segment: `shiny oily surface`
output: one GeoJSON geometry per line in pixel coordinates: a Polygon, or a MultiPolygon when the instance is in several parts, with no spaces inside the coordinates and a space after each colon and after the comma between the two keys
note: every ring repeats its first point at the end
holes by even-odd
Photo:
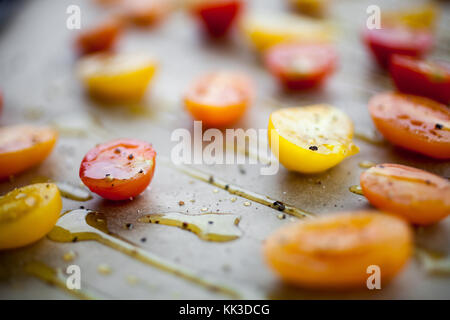
{"type": "Polygon", "coordinates": [[[358,287],[362,288],[366,286],[367,277],[367,268],[373,265],[378,266],[382,271],[382,280],[384,285],[402,269],[411,256],[412,248],[412,233],[410,228],[403,220],[377,212],[355,212],[323,216],[314,220],[299,222],[281,228],[268,238],[264,246],[264,253],[268,263],[282,279],[290,284],[318,289],[346,289],[358,287]]]}

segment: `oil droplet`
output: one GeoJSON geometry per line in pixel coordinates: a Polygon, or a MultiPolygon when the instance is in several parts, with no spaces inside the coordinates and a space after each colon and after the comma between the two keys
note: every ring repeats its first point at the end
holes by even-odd
{"type": "Polygon", "coordinates": [[[63,260],[67,262],[73,261],[75,259],[76,255],[74,251],[70,251],[66,252],[63,256],[63,260]]]}
{"type": "Polygon", "coordinates": [[[81,289],[78,290],[74,289],[72,290],[67,287],[66,283],[66,279],[63,275],[61,271],[53,268],[49,266],[42,262],[36,261],[32,261],[23,266],[26,273],[37,278],[66,292],[80,299],[87,300],[95,299],[91,295],[81,289]]]}
{"type": "MultiPolygon", "coordinates": [[[[47,236],[50,240],[58,242],[95,241],[129,256],[143,263],[174,275],[213,291],[227,295],[235,299],[243,299],[242,294],[222,283],[215,280],[210,280],[206,275],[201,277],[196,272],[177,264],[173,263],[144,250],[129,242],[123,240],[111,233],[108,229],[106,219],[100,213],[82,209],[78,209],[66,213],[60,217],[55,226],[47,236]],[[100,224],[99,220],[103,220],[100,224]]],[[[251,296],[259,296],[254,292],[250,292],[251,296]]]]}
{"type": "Polygon", "coordinates": [[[218,189],[214,189],[213,192],[214,193],[218,193],[220,191],[218,189]]]}
{"type": "Polygon", "coordinates": [[[236,202],[237,200],[237,198],[235,197],[233,197],[229,200],[232,202],[236,202]]]}
{"type": "Polygon", "coordinates": [[[364,195],[362,189],[360,185],[354,185],[350,187],[349,186],[349,191],[356,194],[360,195],[364,195]]]}
{"type": "Polygon", "coordinates": [[[56,184],[62,196],[69,199],[76,201],[87,201],[93,198],[90,192],[84,188],[75,186],[69,183],[65,182],[56,182],[56,184]]]}
{"type": "MultiPolygon", "coordinates": [[[[175,165],[170,161],[163,158],[159,158],[163,163],[176,169],[180,172],[187,175],[191,177],[212,185],[228,192],[231,194],[236,195],[269,207],[278,210],[278,207],[273,204],[279,202],[267,196],[261,195],[257,193],[244,189],[236,185],[230,184],[223,180],[219,178],[214,177],[200,170],[185,166],[179,165],[175,165]]],[[[287,213],[298,218],[313,217],[314,214],[293,206],[285,204],[285,208],[283,212],[287,213]]]]}
{"type": "Polygon", "coordinates": [[[377,163],[371,162],[373,161],[364,160],[359,163],[359,167],[361,168],[365,168],[366,169],[370,168],[377,165],[375,164],[377,163]]]}
{"type": "Polygon", "coordinates": [[[169,213],[161,214],[153,214],[147,215],[139,219],[140,222],[147,223],[156,223],[170,226],[174,226],[194,233],[200,238],[204,240],[222,242],[234,240],[238,238],[242,235],[242,231],[238,227],[240,220],[239,216],[231,214],[217,214],[211,213],[196,215],[190,215],[173,212],[169,213]]]}
{"type": "Polygon", "coordinates": [[[112,270],[110,266],[106,264],[99,264],[97,268],[97,270],[100,274],[107,275],[111,274],[112,270]]]}
{"type": "Polygon", "coordinates": [[[282,213],[281,213],[277,215],[277,218],[281,220],[285,219],[286,217],[286,215],[282,213]]]}
{"type": "Polygon", "coordinates": [[[137,284],[139,280],[138,279],[136,276],[132,275],[128,275],[126,278],[127,283],[133,286],[137,284]]]}
{"type": "Polygon", "coordinates": [[[438,252],[436,252],[422,248],[417,247],[415,250],[415,254],[427,273],[431,274],[442,275],[450,275],[450,257],[438,252]]]}
{"type": "Polygon", "coordinates": [[[249,206],[252,204],[250,202],[246,201],[245,203],[244,201],[244,206],[249,206]]]}
{"type": "Polygon", "coordinates": [[[208,210],[208,208],[204,207],[202,208],[201,209],[202,212],[207,212],[208,210]]]}

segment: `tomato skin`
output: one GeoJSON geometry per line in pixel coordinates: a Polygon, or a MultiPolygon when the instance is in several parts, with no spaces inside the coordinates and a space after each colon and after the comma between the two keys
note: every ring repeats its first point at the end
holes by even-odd
{"type": "Polygon", "coordinates": [[[243,8],[243,4],[242,0],[215,0],[211,1],[201,1],[198,3],[193,5],[191,9],[194,15],[196,15],[201,22],[207,34],[213,37],[223,37],[228,33],[237,17],[243,8]]]}
{"type": "Polygon", "coordinates": [[[430,50],[433,44],[433,36],[431,32],[427,30],[418,30],[400,27],[394,27],[392,28],[372,29],[374,30],[365,29],[363,32],[363,38],[367,46],[380,66],[384,68],[388,68],[391,56],[395,54],[417,57],[421,57],[430,50]]]}
{"type": "Polygon", "coordinates": [[[423,225],[428,225],[437,222],[450,214],[450,182],[443,178],[425,171],[407,166],[395,164],[382,164],[371,168],[361,174],[360,181],[364,196],[368,199],[370,203],[381,210],[399,215],[414,224],[423,225]]]}
{"type": "Polygon", "coordinates": [[[369,102],[369,111],[376,127],[388,141],[409,150],[417,152],[438,159],[450,159],[450,110],[446,106],[424,97],[395,93],[384,93],[373,96],[369,102]]]}
{"type": "Polygon", "coordinates": [[[337,62],[337,53],[331,45],[323,44],[281,44],[273,47],[268,50],[265,57],[265,62],[267,67],[270,71],[286,89],[293,90],[299,90],[315,88],[323,84],[326,79],[335,70],[337,62]],[[300,70],[295,70],[295,65],[296,61],[305,64],[299,68],[306,68],[304,71],[300,70]]]}
{"type": "Polygon", "coordinates": [[[126,200],[135,197],[144,191],[151,181],[154,173],[156,153],[150,144],[134,139],[120,139],[102,144],[90,150],[82,160],[79,173],[81,179],[86,186],[93,192],[106,199],[113,200],[126,200]]]}
{"type": "Polygon", "coordinates": [[[195,120],[202,121],[204,126],[211,127],[222,127],[234,124],[242,117],[251,102],[252,92],[252,86],[250,80],[244,75],[238,73],[221,71],[223,72],[217,72],[205,74],[194,81],[188,89],[184,96],[184,102],[186,108],[195,120]]]}
{"type": "Polygon", "coordinates": [[[58,135],[56,131],[50,128],[44,127],[39,127],[28,125],[15,125],[15,126],[0,127],[0,181],[14,175],[18,174],[38,164],[45,160],[51,152],[57,140],[58,135]]]}
{"type": "Polygon", "coordinates": [[[56,185],[51,183],[41,183],[27,186],[16,189],[1,197],[0,198],[0,250],[17,248],[28,245],[42,238],[53,229],[60,215],[62,204],[60,193],[56,185]]]}
{"type": "Polygon", "coordinates": [[[113,49],[122,31],[123,24],[121,20],[117,18],[112,18],[92,28],[84,31],[79,34],[76,39],[75,44],[77,51],[80,55],[84,55],[97,52],[105,51],[109,51],[113,49]]]}
{"type": "Polygon", "coordinates": [[[450,105],[450,64],[442,63],[432,63],[427,61],[421,60],[406,56],[394,55],[391,60],[390,65],[390,73],[395,85],[400,92],[417,95],[424,96],[442,103],[446,105],[450,105]]]}
{"type": "Polygon", "coordinates": [[[302,221],[284,226],[267,238],[264,244],[263,251],[265,258],[270,267],[286,282],[300,287],[323,290],[344,290],[360,288],[367,288],[367,268],[371,265],[377,265],[381,268],[383,285],[401,271],[411,257],[413,235],[410,227],[403,219],[373,211],[361,211],[320,216],[316,218],[302,221]]]}

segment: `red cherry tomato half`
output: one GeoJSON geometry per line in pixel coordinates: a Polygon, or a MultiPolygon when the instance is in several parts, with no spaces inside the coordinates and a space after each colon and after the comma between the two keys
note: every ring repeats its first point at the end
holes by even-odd
{"type": "Polygon", "coordinates": [[[390,67],[390,73],[395,84],[398,90],[402,92],[412,94],[424,96],[432,99],[447,105],[450,105],[450,64],[446,63],[432,62],[418,59],[406,56],[394,55],[391,60],[390,67]]]}
{"type": "Polygon", "coordinates": [[[328,76],[335,70],[337,62],[337,53],[331,45],[323,44],[283,44],[272,47],[268,51],[265,59],[267,67],[274,76],[279,79],[280,83],[285,87],[292,90],[298,90],[312,88],[321,85],[328,76]]]}
{"type": "Polygon", "coordinates": [[[242,10],[243,4],[242,0],[216,0],[208,1],[201,0],[193,2],[191,9],[194,15],[196,15],[209,35],[213,37],[221,37],[228,33],[241,10],[242,10]]]}
{"type": "Polygon", "coordinates": [[[82,55],[103,51],[108,51],[112,49],[115,45],[120,34],[122,30],[123,24],[121,20],[117,18],[112,18],[92,28],[84,31],[80,33],[76,39],[76,48],[78,52],[82,55]]]}
{"type": "Polygon", "coordinates": [[[363,33],[363,37],[366,44],[380,66],[385,68],[388,67],[390,59],[393,54],[398,54],[417,57],[423,56],[428,51],[431,49],[433,42],[433,36],[430,31],[422,29],[412,29],[401,27],[394,27],[392,28],[372,29],[374,30],[365,29],[363,33]]]}
{"type": "Polygon", "coordinates": [[[106,199],[115,200],[124,200],[138,195],[144,191],[150,183],[154,173],[156,153],[150,144],[138,140],[130,139],[120,139],[99,145],[88,152],[82,161],[79,172],[81,180],[91,191],[106,199]]]}
{"type": "Polygon", "coordinates": [[[427,98],[418,96],[396,93],[382,93],[376,95],[369,100],[369,111],[375,125],[385,138],[394,144],[413,151],[421,153],[434,158],[443,159],[450,159],[450,109],[444,105],[427,98]]]}

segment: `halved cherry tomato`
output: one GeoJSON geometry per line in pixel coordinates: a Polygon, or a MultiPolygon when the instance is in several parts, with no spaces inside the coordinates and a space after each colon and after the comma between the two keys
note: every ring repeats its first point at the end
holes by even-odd
{"type": "Polygon", "coordinates": [[[231,125],[240,119],[245,112],[250,103],[252,94],[252,86],[250,80],[242,74],[230,72],[216,72],[203,75],[193,83],[188,89],[184,97],[184,101],[186,108],[191,114],[195,120],[202,121],[205,126],[214,127],[219,127],[231,125]]]}
{"type": "Polygon", "coordinates": [[[82,55],[103,51],[108,51],[112,49],[115,45],[117,41],[122,30],[122,23],[119,19],[115,18],[111,18],[90,29],[84,31],[77,36],[76,41],[76,47],[78,52],[82,55]]]}
{"type": "Polygon", "coordinates": [[[121,102],[138,101],[145,95],[147,88],[157,69],[157,64],[154,59],[145,54],[138,54],[126,53],[118,54],[100,53],[87,56],[81,59],[78,66],[79,74],[88,92],[93,96],[104,101],[111,102],[121,102]]]}
{"type": "Polygon", "coordinates": [[[289,3],[296,9],[297,9],[303,13],[313,16],[317,17],[321,17],[322,16],[326,13],[330,3],[330,0],[288,0],[289,3]]]}
{"type": "Polygon", "coordinates": [[[254,47],[258,51],[262,52],[277,44],[284,43],[329,43],[334,37],[335,33],[335,29],[331,24],[307,17],[303,17],[293,14],[269,14],[253,13],[244,17],[242,24],[243,31],[254,47]]]}
{"type": "Polygon", "coordinates": [[[380,267],[382,285],[394,277],[406,264],[412,254],[412,231],[406,222],[394,216],[367,211],[329,215],[288,225],[278,230],[265,241],[264,248],[264,255],[270,267],[285,281],[291,284],[314,289],[337,289],[366,288],[368,276],[368,267],[374,265],[380,267]]]}
{"type": "Polygon", "coordinates": [[[369,111],[377,129],[382,133],[384,137],[392,143],[407,149],[421,153],[434,158],[443,159],[450,159],[450,109],[443,105],[427,98],[416,96],[397,93],[383,93],[375,96],[369,101],[369,111]]]}
{"type": "Polygon", "coordinates": [[[50,183],[32,184],[31,185],[14,190],[0,198],[0,250],[5,249],[18,248],[32,243],[40,239],[50,232],[55,225],[59,217],[62,207],[62,202],[60,194],[56,185],[50,183]]]}
{"type": "Polygon", "coordinates": [[[433,35],[429,30],[423,29],[416,29],[401,27],[387,27],[380,29],[365,29],[363,33],[364,41],[374,57],[381,67],[388,68],[390,59],[393,54],[398,54],[416,57],[421,57],[430,50],[433,44],[433,35]]]}
{"type": "Polygon", "coordinates": [[[81,180],[91,191],[106,199],[115,200],[125,200],[137,196],[145,190],[151,181],[154,173],[156,153],[150,144],[134,139],[120,139],[99,145],[89,151],[82,161],[79,172],[81,180]]]}
{"type": "Polygon", "coordinates": [[[126,20],[131,22],[139,26],[148,26],[153,25],[158,23],[166,17],[172,8],[171,7],[171,1],[167,0],[127,0],[122,3],[120,10],[122,11],[122,15],[126,20]]]}
{"type": "Polygon", "coordinates": [[[229,31],[243,7],[243,0],[194,0],[191,5],[191,9],[194,15],[196,15],[202,24],[205,30],[210,36],[219,37],[226,35],[229,31]]]}
{"type": "Polygon", "coordinates": [[[323,44],[281,44],[273,47],[267,51],[266,58],[266,65],[273,75],[277,77],[282,85],[291,90],[299,90],[313,88],[322,84],[325,80],[334,70],[336,66],[337,57],[337,53],[331,45],[323,44]]]}
{"type": "Polygon", "coordinates": [[[39,127],[28,125],[18,125],[14,126],[0,127],[0,180],[22,172],[36,165],[45,160],[52,150],[57,140],[57,132],[51,128],[45,127],[39,127]]]}
{"type": "Polygon", "coordinates": [[[412,223],[422,225],[427,225],[438,222],[450,214],[450,182],[447,180],[438,176],[422,170],[402,165],[394,164],[382,164],[371,168],[361,174],[360,182],[364,195],[369,201],[373,205],[382,210],[399,215],[412,223]]]}
{"type": "Polygon", "coordinates": [[[443,62],[434,62],[416,59],[408,56],[394,55],[391,60],[390,67],[390,74],[398,90],[405,93],[424,96],[440,102],[446,105],[450,105],[450,64],[443,62]]]}
{"type": "Polygon", "coordinates": [[[279,109],[270,115],[268,129],[269,143],[272,151],[278,158],[281,164],[289,170],[305,173],[315,173],[324,171],[336,165],[351,155],[355,154],[360,150],[352,143],[353,131],[353,124],[351,120],[345,113],[334,107],[327,105],[313,105],[304,107],[279,109]]]}

